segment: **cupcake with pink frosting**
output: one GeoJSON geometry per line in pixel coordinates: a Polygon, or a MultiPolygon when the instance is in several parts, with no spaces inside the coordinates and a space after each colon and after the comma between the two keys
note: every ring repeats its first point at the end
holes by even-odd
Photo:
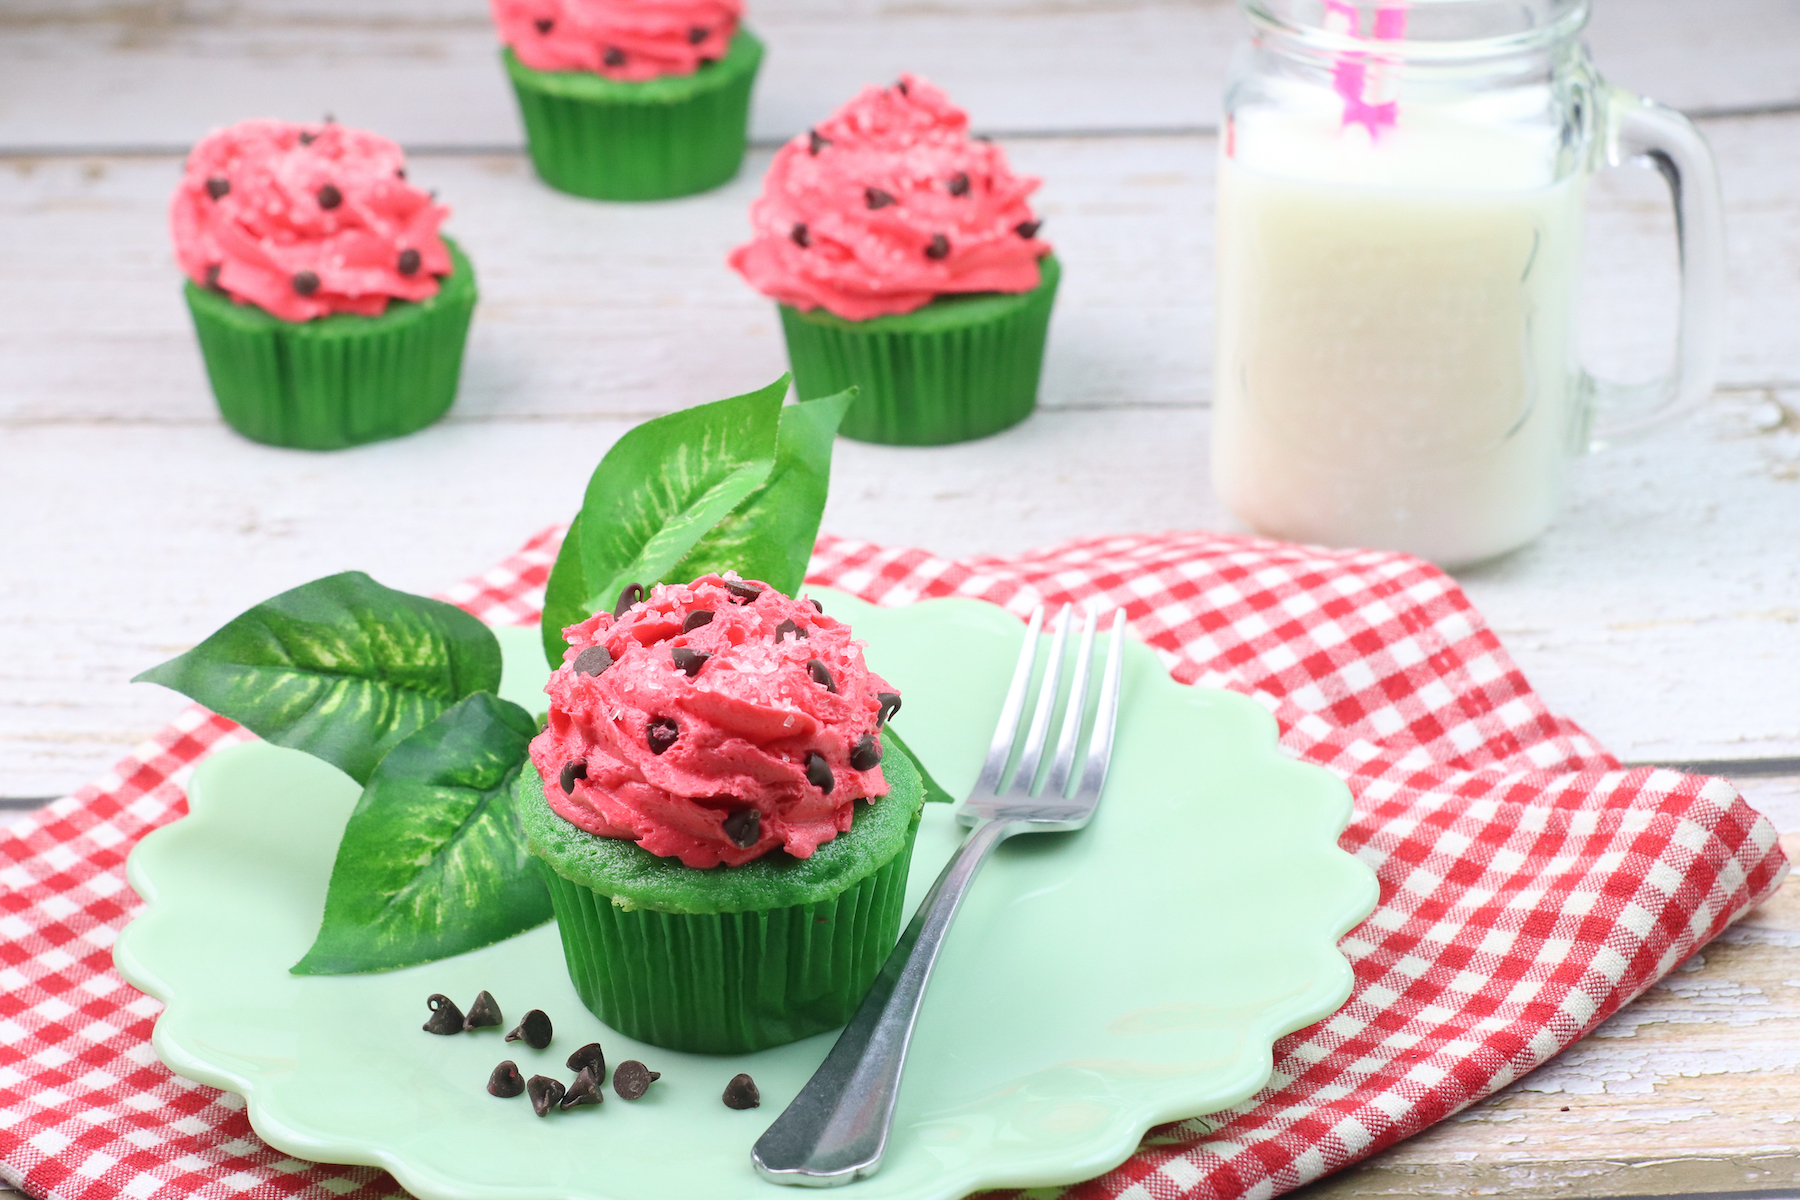
{"type": "Polygon", "coordinates": [[[907,74],[891,87],[868,87],[830,117],[777,151],[751,213],[753,239],[731,252],[730,265],[778,304],[800,397],[828,396],[854,383],[864,392],[840,427],[848,437],[895,444],[940,444],[986,436],[1023,420],[1034,406],[1059,269],[1028,200],[1040,180],[1013,174],[1000,147],[969,135],[967,115],[928,81],[907,74]]]}
{"type": "Polygon", "coordinates": [[[170,225],[178,263],[188,278],[185,290],[215,396],[228,423],[253,441],[309,449],[333,449],[408,434],[437,420],[454,399],[477,289],[469,260],[438,231],[449,210],[406,180],[404,153],[391,141],[372,133],[337,125],[251,120],[211,133],[193,149],[171,204],[170,225]]]}
{"type": "Polygon", "coordinates": [[[736,175],[744,155],[751,88],[762,56],[762,44],[741,26],[742,0],[490,0],[503,49],[503,61],[517,95],[532,160],[540,177],[553,187],[585,198],[654,201],[716,188],[736,175]]]}

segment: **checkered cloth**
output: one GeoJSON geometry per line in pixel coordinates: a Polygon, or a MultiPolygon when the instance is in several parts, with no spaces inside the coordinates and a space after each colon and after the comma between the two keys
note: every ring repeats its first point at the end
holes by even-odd
{"type": "MultiPolygon", "coordinates": [[[[827,536],[818,545],[809,580],[892,606],[951,594],[985,599],[1022,614],[1041,601],[1125,605],[1134,634],[1156,649],[1178,680],[1246,692],[1278,717],[1286,749],[1347,779],[1357,811],[1340,843],[1379,874],[1380,908],[1341,942],[1356,974],[1353,998],[1335,1015],[1278,1042],[1269,1086],[1236,1110],[1154,1130],[1125,1165],[1066,1191],[1071,1200],[1274,1196],[1411,1136],[1531,1070],[1594,1027],[1774,890],[1787,869],[1773,829],[1723,781],[1619,765],[1574,724],[1548,712],[1452,580],[1422,561],[1387,553],[1330,551],[1202,533],[1080,540],[1038,555],[957,562],[827,536]]],[[[137,907],[122,870],[134,841],[184,812],[183,783],[199,758],[248,734],[196,706],[102,779],[0,838],[0,1176],[40,1198],[155,1200],[180,1196],[393,1197],[400,1189],[379,1169],[301,1163],[268,1148],[249,1129],[241,1098],[176,1078],[158,1063],[148,1041],[159,1005],[124,984],[111,967],[112,940],[137,907]]],[[[494,570],[451,590],[446,597],[493,624],[533,622],[562,530],[547,530],[494,570]]]]}

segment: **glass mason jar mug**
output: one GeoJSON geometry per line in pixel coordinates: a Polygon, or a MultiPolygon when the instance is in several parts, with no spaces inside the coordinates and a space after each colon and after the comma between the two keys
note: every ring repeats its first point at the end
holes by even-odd
{"type": "Polygon", "coordinates": [[[1551,523],[1571,456],[1704,399],[1716,374],[1723,293],[1723,238],[1716,171],[1701,135],[1680,114],[1599,81],[1579,40],[1589,0],[1239,0],[1253,27],[1227,93],[1218,180],[1217,333],[1212,472],[1222,500],[1257,531],[1294,540],[1406,550],[1449,566],[1475,562],[1526,544],[1551,523]],[[1613,384],[1590,377],[1576,359],[1575,315],[1585,182],[1597,169],[1629,162],[1659,168],[1674,196],[1682,275],[1678,344],[1672,372],[1648,384],[1613,384]]]}

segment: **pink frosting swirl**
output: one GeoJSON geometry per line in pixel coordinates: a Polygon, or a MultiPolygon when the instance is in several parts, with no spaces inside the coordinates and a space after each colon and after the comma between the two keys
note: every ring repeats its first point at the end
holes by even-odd
{"type": "Polygon", "coordinates": [[[178,263],[190,279],[291,322],[337,313],[380,316],[391,299],[423,301],[439,291],[439,278],[452,272],[452,259],[437,230],[450,211],[405,181],[404,156],[397,144],[372,133],[328,123],[313,125],[253,119],[211,133],[193,149],[171,204],[170,222],[178,263]]]}
{"type": "Polygon", "coordinates": [[[820,307],[852,321],[913,311],[941,294],[1030,291],[1039,284],[1039,261],[1052,247],[1035,236],[1039,225],[1025,199],[1041,181],[1013,174],[998,146],[968,137],[968,116],[928,81],[906,74],[891,88],[868,87],[830,117],[777,151],[751,215],[755,238],[732,251],[729,262],[760,292],[805,311],[820,307]]]}
{"type": "Polygon", "coordinates": [[[848,626],[759,582],[707,575],[687,586],[662,585],[617,619],[605,612],[562,631],[571,648],[544,689],[551,699],[547,727],[531,742],[530,755],[553,811],[591,834],[637,841],[646,850],[698,868],[745,863],[778,848],[802,859],[852,826],[854,801],[885,795],[888,787],[878,764],[884,681],[868,669],[848,626]]]}
{"type": "Polygon", "coordinates": [[[724,58],[743,12],[742,0],[491,0],[491,10],[501,38],[527,67],[543,71],[584,71],[621,81],[642,81],[664,76],[692,74],[704,63],[724,58]]]}

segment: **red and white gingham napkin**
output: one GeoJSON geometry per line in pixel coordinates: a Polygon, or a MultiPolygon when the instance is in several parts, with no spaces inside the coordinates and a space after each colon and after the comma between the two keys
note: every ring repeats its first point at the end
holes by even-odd
{"type": "MultiPolygon", "coordinates": [[[[1379,873],[1381,906],[1341,943],[1355,969],[1355,994],[1338,1014],[1278,1042],[1270,1085],[1236,1110],[1155,1130],[1119,1169],[1067,1190],[1074,1200],[1272,1196],[1324,1175],[1419,1131],[1536,1067],[1584,1034],[1775,890],[1786,870],[1775,832],[1726,782],[1649,769],[1624,770],[1573,723],[1548,713],[1452,579],[1422,561],[1387,553],[1330,551],[1196,532],[1080,540],[1037,555],[956,562],[829,537],[819,541],[809,578],[887,605],[950,594],[982,598],[1019,612],[1068,600],[1125,605],[1134,634],[1158,650],[1176,679],[1246,692],[1278,716],[1287,751],[1337,772],[1351,784],[1357,814],[1340,842],[1379,873]]],[[[64,1200],[170,1200],[177,1196],[391,1197],[402,1193],[381,1170],[298,1162],[265,1146],[248,1127],[241,1098],[172,1076],[148,1045],[158,1005],[123,983],[111,967],[111,944],[138,904],[124,882],[124,857],[140,835],[182,814],[187,773],[210,751],[250,735],[196,706],[100,780],[0,838],[0,1177],[36,1196],[64,1200]]],[[[496,569],[450,590],[446,597],[494,624],[534,621],[561,530],[546,530],[496,569]]]]}

